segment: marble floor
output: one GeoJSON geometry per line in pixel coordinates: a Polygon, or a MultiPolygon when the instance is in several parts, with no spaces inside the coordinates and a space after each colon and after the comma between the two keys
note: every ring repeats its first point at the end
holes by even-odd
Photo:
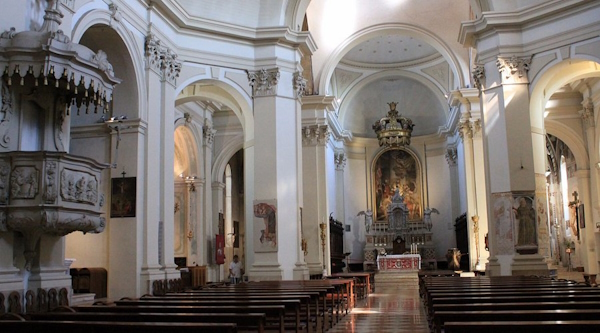
{"type": "MultiPolygon", "coordinates": [[[[418,291],[418,286],[410,283],[399,285],[384,285],[380,286],[376,285],[375,292],[365,299],[359,300],[352,312],[347,315],[333,329],[326,331],[329,333],[362,332],[378,332],[393,333],[397,332],[426,333],[430,332],[425,313],[418,291]]],[[[557,277],[582,282],[583,277],[581,272],[568,272],[564,267],[558,267],[557,272],[557,277]]]]}
{"type": "Polygon", "coordinates": [[[392,286],[387,285],[381,286],[375,286],[375,293],[370,294],[368,298],[358,301],[356,307],[348,314],[335,326],[327,333],[358,332],[397,332],[428,333],[429,331],[426,316],[418,292],[418,286],[414,285],[392,286]]]}

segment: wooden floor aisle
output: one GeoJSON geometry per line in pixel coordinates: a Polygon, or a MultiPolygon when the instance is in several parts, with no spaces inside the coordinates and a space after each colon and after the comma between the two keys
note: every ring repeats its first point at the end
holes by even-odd
{"type": "Polygon", "coordinates": [[[426,316],[419,295],[417,286],[376,286],[375,293],[371,294],[367,299],[359,301],[356,307],[339,323],[331,330],[327,333],[358,332],[362,333],[369,332],[398,332],[425,333],[429,332],[426,316]]]}

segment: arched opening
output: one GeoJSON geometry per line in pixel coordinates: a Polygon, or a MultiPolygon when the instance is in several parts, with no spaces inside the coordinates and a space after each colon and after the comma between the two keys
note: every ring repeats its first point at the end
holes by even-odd
{"type": "Polygon", "coordinates": [[[174,251],[175,262],[179,267],[194,266],[199,264],[203,248],[198,246],[199,232],[202,228],[202,224],[200,218],[202,211],[201,206],[198,205],[198,193],[196,183],[198,181],[197,168],[198,163],[197,158],[197,150],[194,137],[189,129],[185,126],[180,126],[175,129],[174,138],[175,145],[174,154],[174,251]]]}
{"type": "MultiPolygon", "coordinates": [[[[81,108],[77,114],[72,114],[70,126],[71,139],[69,149],[72,154],[87,157],[102,163],[111,164],[116,162],[117,168],[103,170],[102,177],[101,190],[104,202],[111,202],[111,178],[131,178],[135,176],[135,170],[125,165],[137,162],[133,154],[129,161],[123,154],[117,161],[112,138],[109,128],[105,125],[104,121],[114,115],[102,113],[100,109],[90,109],[81,108]]],[[[122,83],[116,86],[113,92],[112,109],[115,115],[122,115],[129,119],[138,118],[138,84],[133,61],[127,46],[121,35],[110,26],[102,24],[97,24],[88,28],[81,36],[78,43],[87,47],[96,52],[103,51],[112,67],[115,77],[121,79],[122,83]]],[[[107,291],[95,292],[97,297],[106,297],[111,295],[111,276],[117,274],[111,274],[111,263],[110,256],[111,248],[116,252],[135,255],[135,242],[122,242],[118,239],[111,237],[111,222],[110,205],[105,203],[106,215],[106,227],[103,233],[93,234],[71,233],[65,237],[65,257],[74,260],[71,267],[76,269],[87,268],[105,269],[108,273],[108,280],[107,291]]],[[[124,254],[120,259],[127,261],[131,258],[124,254]]],[[[119,231],[120,235],[129,233],[124,231],[119,231]]]]}

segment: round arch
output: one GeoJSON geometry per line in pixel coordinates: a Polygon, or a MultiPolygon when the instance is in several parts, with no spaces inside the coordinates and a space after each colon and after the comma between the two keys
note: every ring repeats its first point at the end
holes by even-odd
{"type": "Polygon", "coordinates": [[[212,172],[212,182],[220,182],[222,181],[221,177],[224,175],[226,167],[232,157],[240,150],[244,148],[244,144],[242,135],[238,135],[232,139],[227,142],[219,152],[219,154],[215,157],[213,161],[212,172]]]}
{"type": "Polygon", "coordinates": [[[464,76],[460,68],[458,59],[445,42],[426,29],[407,24],[395,23],[388,23],[369,27],[355,33],[349,37],[334,50],[328,60],[325,64],[319,78],[319,86],[314,88],[325,91],[327,95],[328,84],[338,63],[340,62],[344,55],[357,45],[369,39],[385,34],[401,34],[410,36],[421,39],[428,43],[437,50],[448,63],[455,78],[455,84],[461,85],[464,81],[464,76]]]}
{"type": "MultiPolygon", "coordinates": [[[[185,157],[187,169],[189,176],[196,176],[201,179],[204,177],[204,171],[198,157],[199,147],[198,149],[199,136],[194,127],[186,126],[185,119],[178,119],[175,123],[174,135],[175,137],[175,154],[177,154],[177,145],[182,145],[183,153],[185,153],[185,157]]],[[[174,169],[174,176],[178,176],[181,170],[174,169]]],[[[174,159],[177,160],[177,155],[174,159]]]]}
{"type": "Polygon", "coordinates": [[[254,119],[251,106],[251,102],[246,99],[244,94],[237,90],[235,86],[218,80],[208,79],[203,76],[196,76],[190,78],[182,83],[177,89],[177,98],[174,105],[177,106],[198,99],[207,99],[218,102],[230,108],[237,116],[241,124],[244,135],[244,141],[251,141],[254,137],[254,119]],[[193,93],[189,94],[184,89],[194,84],[202,84],[201,89],[193,89],[193,93]]]}
{"type": "Polygon", "coordinates": [[[588,154],[585,148],[585,144],[577,132],[560,122],[551,120],[547,120],[545,123],[545,128],[546,132],[562,140],[569,148],[572,151],[575,158],[578,169],[584,170],[589,169],[589,159],[588,154]]]}
{"type": "Polygon", "coordinates": [[[136,103],[139,117],[142,119],[147,119],[147,95],[145,89],[140,88],[139,82],[145,82],[143,77],[145,65],[143,57],[132,56],[135,55],[144,54],[144,50],[139,49],[139,45],[129,29],[120,21],[113,19],[112,12],[103,9],[91,8],[89,11],[81,15],[79,19],[73,23],[71,38],[74,42],[80,41],[86,31],[92,27],[98,25],[106,26],[116,32],[123,42],[128,52],[128,59],[132,62],[135,78],[135,82],[129,83],[137,93],[137,99],[136,103]]]}
{"type": "MultiPolygon", "coordinates": [[[[585,151],[585,145],[581,139],[574,139],[582,135],[571,130],[567,130],[564,126],[558,127],[550,121],[545,121],[543,114],[547,102],[556,91],[568,83],[581,79],[592,77],[600,77],[600,69],[599,62],[589,60],[586,56],[586,59],[577,59],[559,60],[547,65],[535,78],[530,89],[530,120],[532,128],[545,128],[548,124],[552,130],[560,129],[564,133],[551,133],[565,142],[574,153],[577,149],[585,151]]],[[[592,156],[588,156],[588,154],[583,152],[575,155],[577,164],[589,168],[589,157],[595,160],[600,156],[600,151],[595,151],[592,156]]],[[[595,140],[597,143],[600,138],[597,133],[595,140]]]]}

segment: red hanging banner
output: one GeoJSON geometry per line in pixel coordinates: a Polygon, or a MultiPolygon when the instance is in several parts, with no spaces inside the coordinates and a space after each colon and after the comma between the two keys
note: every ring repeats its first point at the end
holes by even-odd
{"type": "Polygon", "coordinates": [[[217,233],[215,242],[216,248],[216,252],[215,250],[216,256],[216,264],[223,264],[225,263],[224,240],[224,235],[218,235],[217,233]]]}

